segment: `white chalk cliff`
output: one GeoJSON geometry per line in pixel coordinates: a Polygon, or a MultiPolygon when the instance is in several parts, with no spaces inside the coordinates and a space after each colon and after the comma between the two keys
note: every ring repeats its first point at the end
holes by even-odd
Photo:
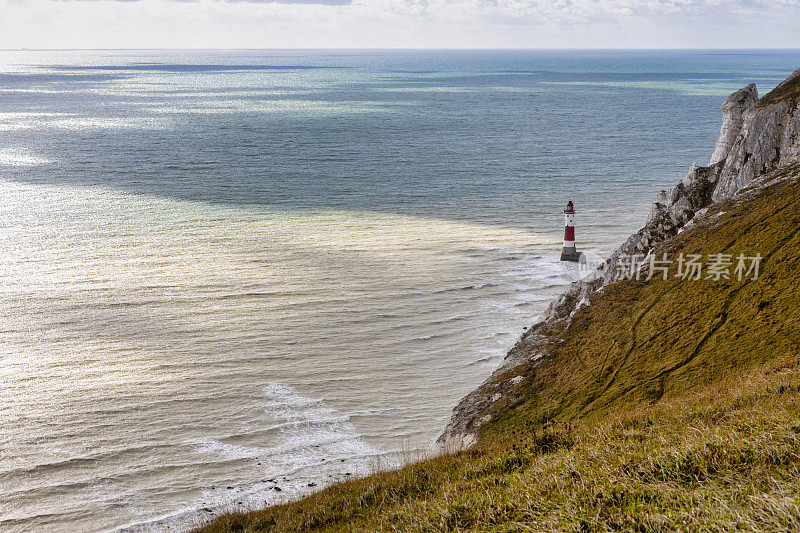
{"type": "MultiPolygon", "coordinates": [[[[738,108],[731,110],[730,116],[734,117],[741,111],[742,117],[741,126],[725,156],[717,162],[723,164],[712,198],[716,202],[729,197],[757,176],[796,161],[800,156],[800,74],[799,70],[754,105],[748,107],[747,98],[738,104],[738,108]]],[[[731,128],[735,128],[735,120],[731,119],[731,128]]]]}
{"type": "Polygon", "coordinates": [[[715,150],[711,158],[708,166],[712,166],[726,158],[737,138],[742,128],[744,121],[744,114],[758,102],[758,93],[755,84],[751,84],[731,94],[722,105],[723,119],[719,136],[717,141],[715,150]]]}

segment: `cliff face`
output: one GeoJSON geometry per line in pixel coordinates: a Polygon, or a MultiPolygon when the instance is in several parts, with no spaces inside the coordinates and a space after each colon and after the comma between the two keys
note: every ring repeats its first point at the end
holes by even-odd
{"type": "Polygon", "coordinates": [[[720,201],[731,196],[757,176],[797,161],[800,156],[800,70],[798,70],[766,96],[755,104],[748,107],[749,99],[745,98],[733,107],[743,115],[741,128],[724,159],[720,159],[724,163],[712,197],[714,201],[720,201]]]}
{"type": "Polygon", "coordinates": [[[726,158],[735,142],[742,128],[744,121],[744,114],[758,102],[758,93],[755,84],[751,84],[746,87],[733,93],[727,98],[721,107],[723,114],[723,119],[720,134],[716,144],[716,147],[708,166],[712,166],[726,158]]]}
{"type": "Polygon", "coordinates": [[[672,188],[659,194],[651,208],[644,227],[627,239],[606,261],[604,270],[595,280],[574,282],[565,293],[550,304],[539,322],[528,331],[509,352],[502,366],[482,385],[463,399],[456,407],[449,423],[438,442],[448,448],[461,448],[475,443],[482,426],[491,420],[491,406],[500,399],[508,400],[518,382],[497,379],[517,366],[536,364],[554,342],[558,342],[575,314],[594,294],[620,278],[618,266],[621,256],[639,254],[646,258],[656,248],[702,219],[710,207],[735,196],[756,178],[800,161],[800,68],[759,101],[755,85],[750,85],[732,94],[722,105],[723,122],[716,148],[707,167],[693,166],[682,180],[672,188]]]}

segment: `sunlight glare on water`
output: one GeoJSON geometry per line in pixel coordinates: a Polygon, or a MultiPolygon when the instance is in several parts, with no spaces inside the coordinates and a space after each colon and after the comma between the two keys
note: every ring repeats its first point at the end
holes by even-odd
{"type": "Polygon", "coordinates": [[[719,105],[730,92],[756,81],[762,94],[796,68],[798,52],[615,51],[0,51],[0,531],[94,531],[183,529],[223,510],[278,502],[425,453],[442,430],[454,405],[493,371],[522,332],[576,276],[575,266],[559,262],[565,201],[575,201],[578,249],[608,253],[642,224],[653,197],[711,154],[720,125],[719,105]]]}
{"type": "MultiPolygon", "coordinates": [[[[188,506],[274,499],[261,478],[292,474],[280,495],[300,490],[309,480],[349,471],[367,473],[384,453],[384,465],[398,460],[390,455],[425,448],[450,411],[454,397],[464,393],[502,354],[519,330],[508,324],[523,324],[571,274],[555,263],[543,279],[528,274],[541,259],[534,251],[555,241],[518,230],[409,216],[333,211],[288,213],[266,208],[248,209],[68,187],[2,183],[3,230],[0,251],[3,352],[0,374],[7,396],[2,407],[3,449],[15,451],[0,459],[5,498],[21,513],[49,514],[65,502],[60,487],[102,489],[102,507],[139,498],[155,487],[188,506]],[[478,356],[466,358],[456,349],[466,341],[478,356]],[[326,400],[303,399],[299,390],[309,391],[326,400]],[[512,259],[516,267],[499,269],[497,263],[512,259]],[[507,316],[502,327],[493,322],[496,316],[507,316]],[[194,491],[181,488],[190,481],[198,484],[194,491]]],[[[91,524],[92,500],[66,506],[68,519],[91,524]]],[[[121,524],[138,519],[135,506],[116,509],[121,524]]],[[[175,511],[175,501],[169,501],[161,512],[175,511]]]]}

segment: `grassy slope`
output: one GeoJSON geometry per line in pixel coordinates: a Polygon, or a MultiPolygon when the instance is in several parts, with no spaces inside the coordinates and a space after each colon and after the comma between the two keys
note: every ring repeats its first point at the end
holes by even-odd
{"type": "Polygon", "coordinates": [[[795,99],[800,95],[800,69],[798,69],[772,91],[759,100],[758,105],[759,107],[763,107],[779,101],[795,99]]]}
{"type": "Polygon", "coordinates": [[[577,313],[571,325],[552,343],[545,359],[508,372],[497,380],[525,376],[506,399],[497,401],[475,449],[434,458],[405,468],[334,486],[295,503],[252,512],[226,515],[203,527],[202,531],[451,530],[523,531],[637,529],[800,530],[800,290],[800,168],[792,169],[795,179],[772,186],[745,202],[718,205],[701,224],[672,240],[659,253],[762,253],[761,275],[757,281],[622,281],[608,287],[577,313]]]}

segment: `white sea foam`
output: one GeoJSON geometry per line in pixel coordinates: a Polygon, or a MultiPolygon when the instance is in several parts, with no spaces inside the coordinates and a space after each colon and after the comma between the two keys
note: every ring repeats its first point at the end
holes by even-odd
{"type": "Polygon", "coordinates": [[[254,459],[267,452],[261,448],[241,446],[222,443],[214,439],[206,441],[190,441],[193,449],[197,452],[219,456],[225,459],[254,459]]]}
{"type": "Polygon", "coordinates": [[[283,447],[293,451],[305,447],[321,447],[325,453],[359,457],[375,455],[379,451],[364,442],[350,421],[349,417],[343,417],[334,409],[327,406],[323,400],[307,397],[300,394],[293,388],[281,383],[271,383],[262,388],[268,400],[265,410],[276,418],[285,420],[291,426],[284,426],[283,431],[287,434],[283,447]]]}
{"type": "MultiPolygon", "coordinates": [[[[263,460],[269,467],[263,478],[250,483],[231,485],[204,489],[199,500],[179,510],[150,520],[126,526],[120,531],[159,531],[168,527],[184,529],[214,515],[231,510],[280,503],[320,488],[341,477],[346,472],[359,476],[372,472],[381,454],[377,449],[366,443],[346,417],[326,405],[324,401],[302,395],[294,388],[282,383],[269,383],[263,387],[265,410],[284,424],[278,424],[280,441],[270,448],[227,444],[215,439],[187,443],[197,453],[219,457],[228,460],[263,460]]],[[[392,458],[385,458],[385,464],[394,464],[392,458]]]]}

